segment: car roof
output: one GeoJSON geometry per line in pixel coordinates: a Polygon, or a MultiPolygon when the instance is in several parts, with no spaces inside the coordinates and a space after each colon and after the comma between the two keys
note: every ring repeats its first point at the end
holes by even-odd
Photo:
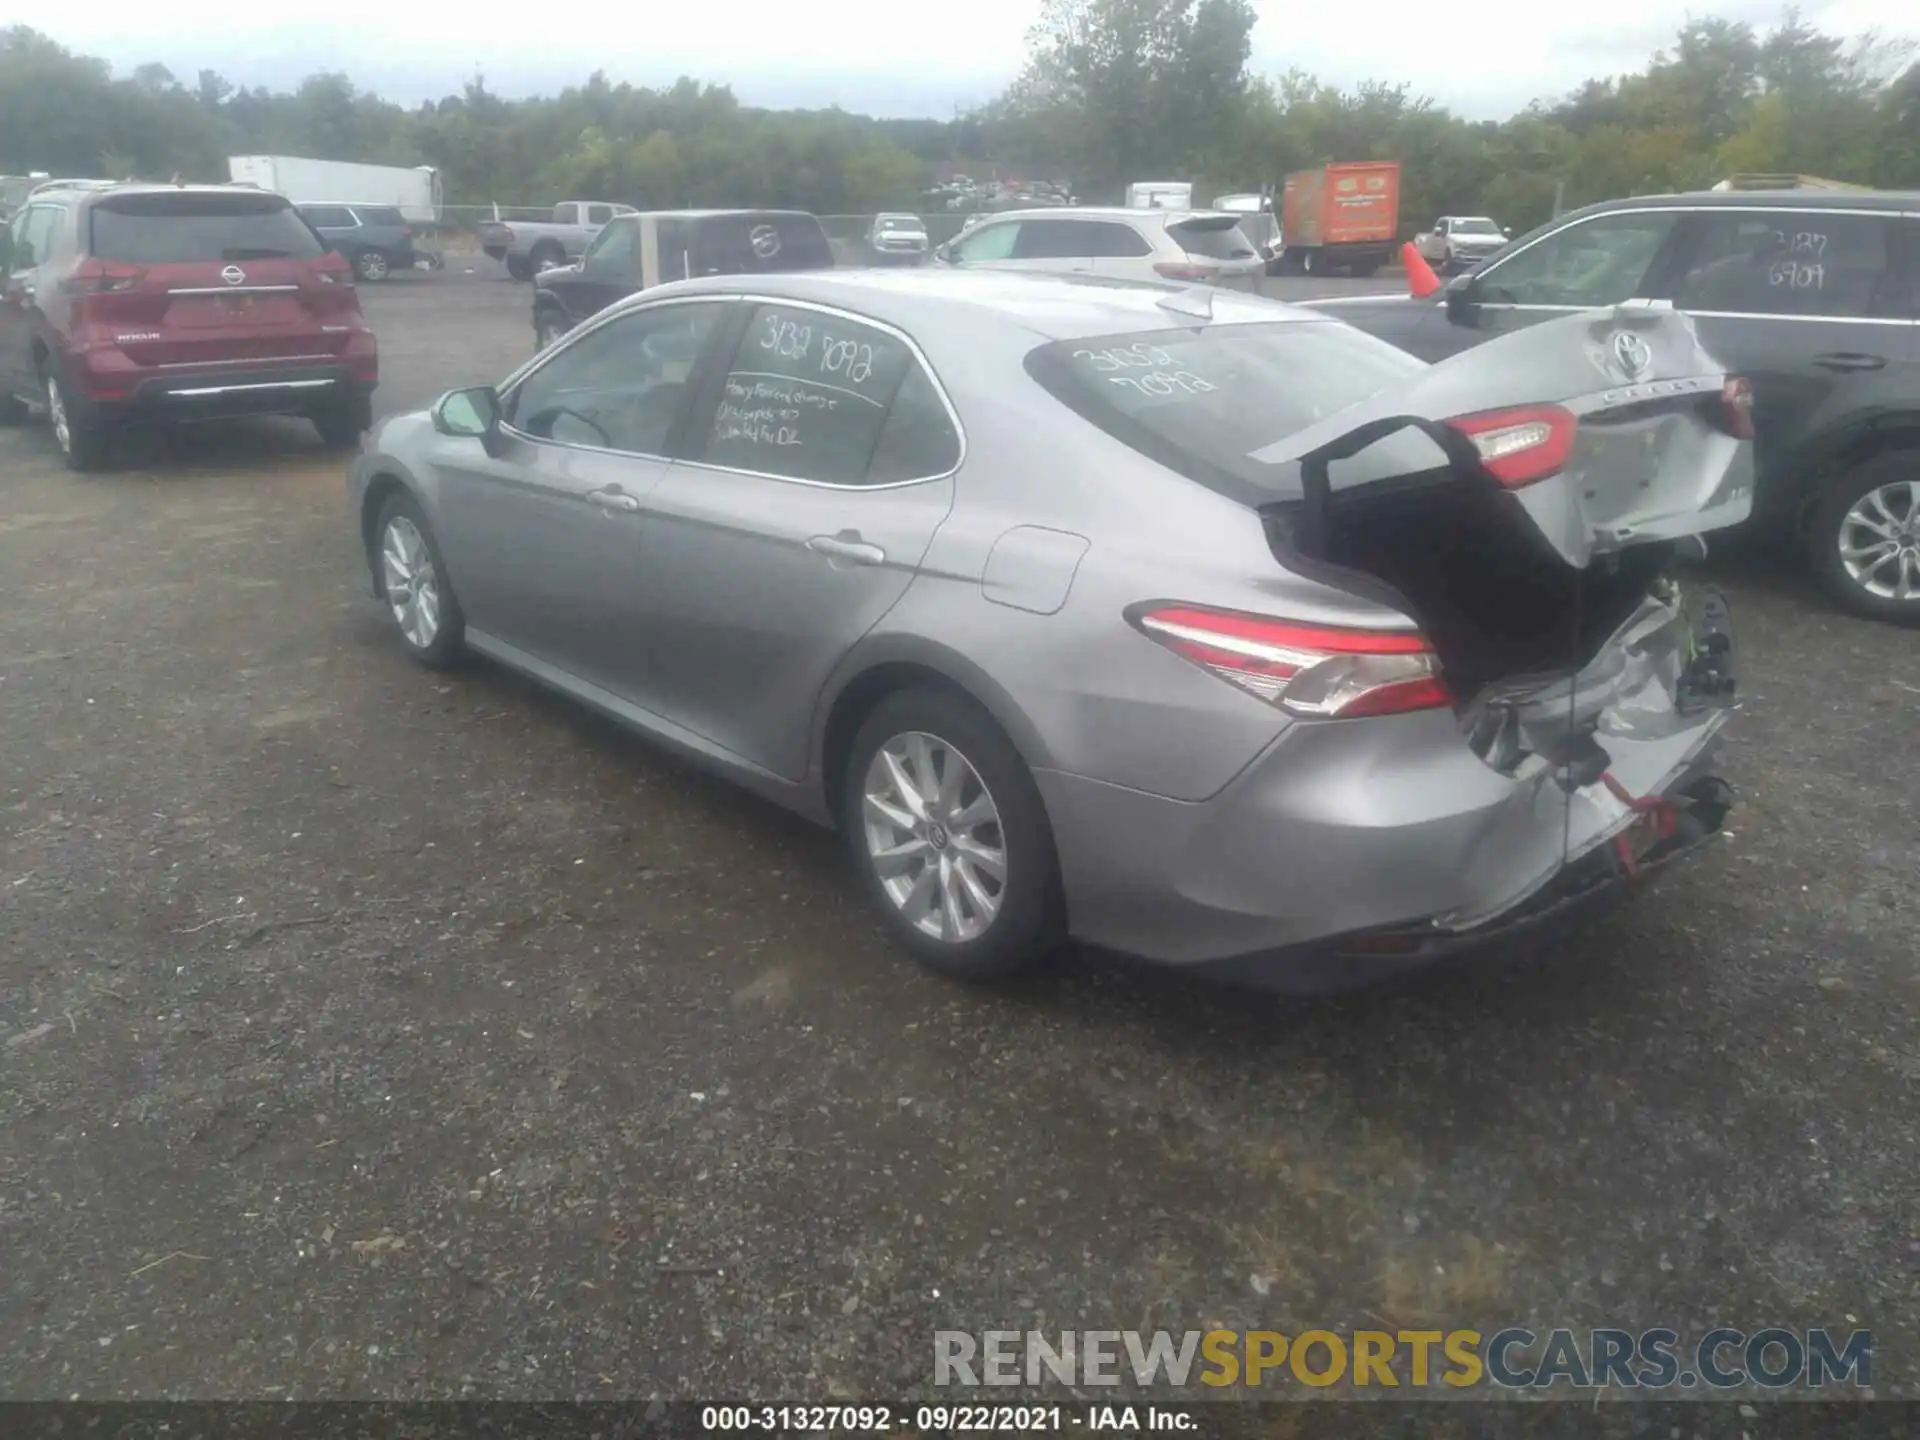
{"type": "Polygon", "coordinates": [[[42,194],[61,193],[77,194],[89,200],[99,200],[129,195],[162,194],[184,196],[227,196],[239,193],[266,197],[290,206],[292,202],[276,192],[245,184],[188,184],[178,185],[149,182],[125,182],[101,184],[82,184],[46,190],[42,194]]]}
{"type": "Polygon", "coordinates": [[[1742,190],[1689,192],[1631,197],[1599,202],[1572,213],[1581,215],[1650,208],[1767,208],[1823,210],[1883,210],[1895,212],[1920,208],[1920,191],[1868,190],[1864,191],[1794,190],[1742,190]]]}
{"type": "Polygon", "coordinates": [[[1160,329],[1193,328],[1198,323],[1222,324],[1328,321],[1327,315],[1241,292],[1206,289],[1212,312],[1210,321],[1198,321],[1191,312],[1172,310],[1160,304],[1186,287],[1149,282],[1028,272],[981,270],[846,269],[703,277],[648,289],[618,304],[631,308],[675,295],[744,294],[840,306],[910,331],[935,320],[969,320],[1003,324],[1048,339],[1066,339],[1160,329]]]}
{"type": "Polygon", "coordinates": [[[656,217],[695,220],[700,219],[751,216],[817,218],[812,212],[792,209],[746,207],[663,210],[629,212],[637,216],[648,215],[656,217]]]}
{"type": "Polygon", "coordinates": [[[1233,212],[1214,209],[1108,206],[1057,206],[1024,208],[986,217],[992,219],[1010,218],[1023,220],[1044,219],[1084,219],[1114,221],[1147,220],[1170,224],[1201,218],[1223,218],[1237,221],[1241,217],[1233,212]]]}

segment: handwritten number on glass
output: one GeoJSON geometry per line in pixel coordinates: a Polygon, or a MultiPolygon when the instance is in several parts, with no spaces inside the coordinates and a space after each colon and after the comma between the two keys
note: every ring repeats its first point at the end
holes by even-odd
{"type": "Polygon", "coordinates": [[[765,318],[765,329],[759,347],[789,359],[801,359],[807,356],[812,338],[811,326],[798,325],[769,313],[765,318]]]}

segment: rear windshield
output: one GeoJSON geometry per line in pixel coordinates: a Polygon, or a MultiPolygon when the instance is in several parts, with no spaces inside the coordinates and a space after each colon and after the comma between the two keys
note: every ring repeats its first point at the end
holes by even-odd
{"type": "Polygon", "coordinates": [[[383,226],[404,227],[407,223],[399,208],[390,206],[355,206],[363,224],[383,226]]]}
{"type": "Polygon", "coordinates": [[[1175,223],[1168,226],[1168,234],[1191,256],[1221,260],[1252,259],[1256,252],[1237,222],[1237,217],[1223,216],[1216,220],[1200,220],[1175,223]]]}
{"type": "MultiPolygon", "coordinates": [[[[1299,497],[1298,465],[1255,462],[1251,454],[1428,370],[1428,365],[1385,342],[1335,321],[1314,321],[1172,329],[1051,343],[1028,354],[1028,373],[1054,397],[1121,442],[1188,477],[1252,505],[1299,497]]],[[[1391,439],[1367,451],[1368,457],[1394,443],[1391,439]]],[[[1422,453],[1411,469],[1431,463],[1422,453]]]]}
{"type": "Polygon", "coordinates": [[[813,215],[748,213],[702,217],[692,222],[661,223],[659,264],[663,279],[678,279],[685,275],[771,273],[832,268],[832,249],[822,225],[813,215]]]}
{"type": "Polygon", "coordinates": [[[310,258],[326,253],[320,241],[283,198],[254,193],[208,194],[157,192],[121,195],[97,202],[91,209],[91,253],[100,259],[142,265],[212,261],[228,262],[280,258],[310,258]]]}

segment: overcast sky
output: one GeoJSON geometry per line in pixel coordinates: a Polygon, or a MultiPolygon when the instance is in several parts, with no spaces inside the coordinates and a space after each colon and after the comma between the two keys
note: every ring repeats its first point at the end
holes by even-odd
{"type": "MultiPolygon", "coordinates": [[[[614,81],[660,85],[682,74],[729,85],[747,103],[778,107],[839,105],[853,112],[944,117],[996,94],[1019,68],[1038,0],[981,0],[910,6],[899,0],[730,0],[706,5],[654,0],[619,7],[470,0],[457,6],[421,2],[322,10],[234,4],[229,0],[100,0],[63,16],[44,11],[16,16],[79,52],[103,56],[121,71],[157,59],[187,82],[204,66],[242,83],[286,89],[320,68],[344,70],[360,85],[404,104],[453,93],[478,69],[496,92],[511,96],[553,93],[603,67],[614,81]]],[[[1254,33],[1254,73],[1279,73],[1294,65],[1338,84],[1373,79],[1407,83],[1472,118],[1502,118],[1536,98],[1557,96],[1589,76],[1638,70],[1684,21],[1688,6],[1668,0],[1615,0],[1600,6],[1520,0],[1485,0],[1466,8],[1372,0],[1364,6],[1253,0],[1261,17],[1254,33]]],[[[1839,34],[1920,30],[1910,0],[1810,0],[1801,7],[1809,22],[1839,34]]],[[[1770,25],[1781,6],[1759,0],[1730,0],[1698,10],[1770,25]]]]}

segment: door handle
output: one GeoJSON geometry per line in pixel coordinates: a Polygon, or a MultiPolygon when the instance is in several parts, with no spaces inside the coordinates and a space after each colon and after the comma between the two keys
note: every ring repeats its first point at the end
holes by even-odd
{"type": "Polygon", "coordinates": [[[1813,363],[1825,369],[1844,372],[1876,370],[1884,368],[1886,361],[1881,356],[1855,352],[1836,352],[1816,356],[1813,363]]]}
{"type": "Polygon", "coordinates": [[[595,505],[610,511],[635,512],[640,508],[640,502],[633,496],[617,490],[600,490],[588,493],[586,498],[595,505]]]}
{"type": "Polygon", "coordinates": [[[806,542],[807,549],[834,559],[840,559],[864,565],[879,565],[885,562],[885,551],[879,547],[858,539],[856,534],[846,533],[838,536],[815,535],[806,542]]]}

